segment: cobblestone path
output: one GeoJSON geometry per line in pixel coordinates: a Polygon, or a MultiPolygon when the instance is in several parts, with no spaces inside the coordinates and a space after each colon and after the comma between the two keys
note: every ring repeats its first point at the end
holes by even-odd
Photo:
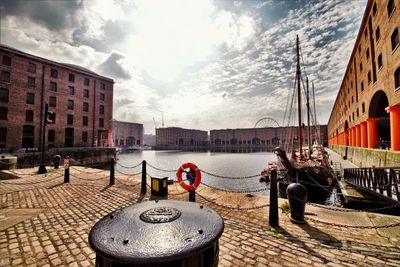
{"type": "MultiPolygon", "coordinates": [[[[63,184],[63,171],[53,172],[45,176],[31,175],[35,170],[24,170],[20,179],[0,180],[0,266],[94,266],[96,256],[88,244],[88,234],[93,225],[104,216],[114,210],[142,201],[148,201],[151,196],[140,196],[139,178],[118,176],[116,185],[108,186],[108,172],[82,168],[76,168],[69,184],[63,184]]],[[[207,198],[197,197],[197,201],[212,207],[225,219],[225,229],[220,241],[220,249],[219,266],[400,266],[400,227],[393,227],[383,234],[377,229],[363,229],[333,226],[311,221],[304,225],[292,224],[285,213],[280,212],[280,227],[272,228],[268,226],[268,207],[256,209],[238,210],[234,208],[265,206],[268,200],[265,196],[246,197],[245,194],[231,194],[203,187],[199,193],[207,198]],[[211,203],[205,199],[213,199],[211,203]]],[[[329,217],[324,209],[314,207],[311,213],[328,222],[335,218],[339,218],[345,213],[338,211],[330,211],[329,217]]],[[[169,199],[187,200],[187,194],[182,194],[175,185],[169,187],[169,199]]],[[[391,216],[371,215],[385,221],[400,222],[400,218],[391,216]]],[[[366,214],[353,212],[347,224],[353,225],[358,217],[366,214]]]]}

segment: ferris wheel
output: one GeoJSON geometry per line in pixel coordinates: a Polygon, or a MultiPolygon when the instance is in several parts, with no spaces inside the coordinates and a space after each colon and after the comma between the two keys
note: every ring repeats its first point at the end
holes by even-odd
{"type": "Polygon", "coordinates": [[[257,121],[254,127],[255,128],[273,128],[280,127],[279,123],[274,119],[269,117],[264,117],[257,121]]]}

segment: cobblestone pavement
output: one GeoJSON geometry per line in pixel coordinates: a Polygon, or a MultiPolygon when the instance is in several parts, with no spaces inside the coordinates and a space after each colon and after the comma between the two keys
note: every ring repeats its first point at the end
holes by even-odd
{"type": "MultiPolygon", "coordinates": [[[[268,226],[268,196],[246,196],[246,194],[228,193],[201,186],[196,200],[213,208],[224,218],[225,229],[220,241],[219,266],[400,266],[400,226],[380,229],[370,228],[372,226],[400,222],[398,217],[360,212],[346,212],[339,210],[330,210],[316,206],[307,206],[307,216],[319,221],[308,220],[306,225],[291,224],[287,214],[280,211],[280,227],[272,228],[268,226]],[[332,222],[343,225],[363,225],[369,228],[351,228],[326,224],[332,222]]],[[[20,179],[0,180],[0,266],[93,266],[95,262],[95,255],[88,243],[88,234],[93,225],[108,213],[120,208],[151,199],[150,195],[140,196],[140,177],[117,175],[115,185],[109,186],[109,172],[81,167],[72,167],[70,184],[63,184],[63,170],[53,171],[46,175],[34,175],[35,169],[25,169],[16,171],[20,179]]],[[[175,185],[169,185],[169,199],[187,200],[188,195],[175,185]]]]}

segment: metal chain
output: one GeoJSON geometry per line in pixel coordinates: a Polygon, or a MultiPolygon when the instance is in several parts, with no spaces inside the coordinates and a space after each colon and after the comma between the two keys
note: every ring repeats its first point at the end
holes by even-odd
{"type": "Polygon", "coordinates": [[[121,166],[122,168],[131,169],[135,168],[141,165],[143,163],[141,162],[140,162],[137,164],[133,166],[125,166],[121,164],[118,162],[117,161],[117,165],[121,166]]]}
{"type": "Polygon", "coordinates": [[[72,168],[80,173],[92,174],[96,174],[102,172],[107,171],[109,170],[101,170],[93,172],[91,172],[80,170],[75,167],[72,167],[71,165],[71,170],[72,168]]]}
{"type": "Polygon", "coordinates": [[[103,166],[109,163],[106,162],[94,164],[85,164],[78,161],[72,158],[70,158],[70,163],[72,167],[72,165],[75,166],[90,167],[94,167],[103,166]],[[75,161],[77,163],[72,163],[71,161],[75,161]]]}
{"type": "Polygon", "coordinates": [[[100,177],[98,178],[90,179],[81,177],[71,174],[70,175],[70,176],[81,180],[88,181],[96,181],[101,180],[105,178],[110,178],[107,176],[100,177]]]}
{"type": "Polygon", "coordinates": [[[129,186],[133,186],[134,187],[141,184],[141,182],[135,183],[137,184],[132,184],[126,183],[121,181],[121,179],[116,179],[118,183],[121,183],[122,185],[129,186]]]}
{"type": "Polygon", "coordinates": [[[305,218],[305,219],[310,221],[327,225],[338,227],[350,228],[367,229],[373,229],[388,228],[393,227],[400,226],[400,222],[384,225],[372,226],[359,225],[361,226],[355,225],[347,225],[335,223],[326,222],[317,220],[312,218],[306,217],[305,218]]]}
{"type": "Polygon", "coordinates": [[[146,163],[147,165],[152,168],[159,171],[168,172],[176,172],[176,170],[168,170],[159,168],[154,166],[147,162],[146,163]]]}
{"type": "Polygon", "coordinates": [[[0,181],[1,184],[16,185],[31,185],[35,184],[44,183],[51,181],[52,181],[63,176],[63,173],[62,175],[46,180],[44,180],[33,182],[16,183],[10,182],[0,181]]]}
{"type": "Polygon", "coordinates": [[[115,171],[121,174],[129,176],[136,176],[142,173],[141,171],[136,173],[131,174],[122,172],[116,169],[115,170],[115,171]]]}
{"type": "Polygon", "coordinates": [[[214,189],[226,192],[235,193],[252,193],[265,191],[269,189],[270,188],[266,188],[251,190],[236,190],[238,191],[232,190],[224,189],[212,186],[207,184],[203,182],[200,183],[202,184],[213,189],[214,189]]]}
{"type": "Polygon", "coordinates": [[[203,196],[197,192],[196,191],[196,195],[198,195],[198,196],[206,201],[215,205],[226,209],[235,210],[245,211],[258,209],[266,207],[270,206],[268,205],[270,204],[266,204],[254,207],[244,208],[236,207],[232,207],[225,205],[214,202],[214,200],[211,200],[203,196]]]}
{"type": "Polygon", "coordinates": [[[257,174],[248,176],[232,177],[228,176],[224,176],[215,174],[202,170],[199,170],[202,172],[208,175],[219,178],[226,179],[248,179],[262,176],[261,174],[257,174]]]}

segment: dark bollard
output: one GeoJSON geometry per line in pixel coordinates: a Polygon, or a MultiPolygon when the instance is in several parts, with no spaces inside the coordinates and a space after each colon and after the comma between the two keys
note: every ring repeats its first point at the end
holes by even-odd
{"type": "Polygon", "coordinates": [[[115,183],[115,159],[113,158],[111,158],[110,173],[110,181],[109,185],[114,185],[115,183]]]}
{"type": "Polygon", "coordinates": [[[147,161],[143,160],[142,165],[142,174],[141,189],[141,193],[143,194],[147,192],[147,183],[146,178],[147,174],[146,167],[146,162],[147,161]]]}
{"type": "Polygon", "coordinates": [[[66,158],[65,156],[64,163],[64,183],[69,183],[70,179],[70,172],[69,167],[70,163],[69,160],[69,156],[67,156],[66,158]]]}
{"type": "Polygon", "coordinates": [[[59,169],[60,159],[61,161],[61,156],[59,155],[54,155],[53,158],[53,163],[54,169],[59,169]]]}
{"type": "Polygon", "coordinates": [[[192,202],[196,202],[195,197],[195,191],[193,190],[188,190],[189,194],[189,201],[192,202]]]}
{"type": "Polygon", "coordinates": [[[291,212],[290,218],[293,223],[300,224],[304,224],[305,222],[304,217],[306,201],[307,201],[307,189],[302,185],[298,183],[293,183],[288,186],[286,191],[289,202],[290,210],[290,214],[291,212]]]}
{"type": "Polygon", "coordinates": [[[220,215],[207,206],[196,203],[171,200],[157,200],[139,203],[110,213],[94,225],[89,234],[89,244],[96,253],[96,266],[100,267],[107,266],[134,266],[138,267],[153,266],[163,267],[172,266],[196,266],[211,267],[218,266],[219,252],[219,239],[224,229],[224,222],[220,215]]]}
{"type": "Polygon", "coordinates": [[[278,204],[278,200],[277,179],[277,171],[276,169],[272,169],[270,173],[270,197],[269,218],[269,225],[273,227],[279,227],[279,223],[278,204]]]}

